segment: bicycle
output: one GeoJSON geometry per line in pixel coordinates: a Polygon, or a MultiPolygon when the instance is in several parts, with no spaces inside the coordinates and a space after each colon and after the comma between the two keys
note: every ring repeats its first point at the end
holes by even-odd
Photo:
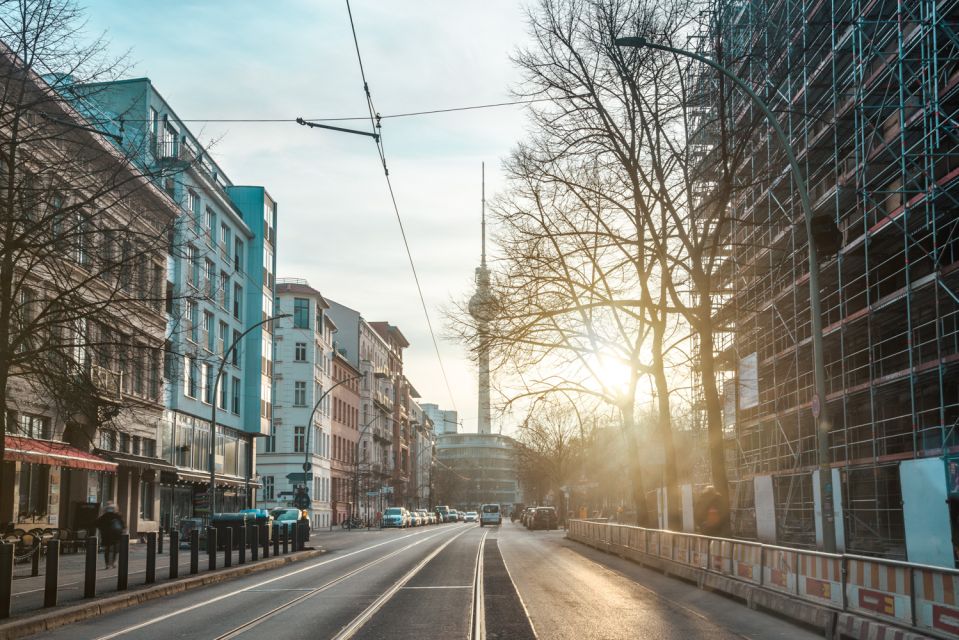
{"type": "Polygon", "coordinates": [[[341,525],[343,529],[355,529],[362,528],[365,526],[361,518],[357,517],[353,517],[343,521],[341,525]]]}

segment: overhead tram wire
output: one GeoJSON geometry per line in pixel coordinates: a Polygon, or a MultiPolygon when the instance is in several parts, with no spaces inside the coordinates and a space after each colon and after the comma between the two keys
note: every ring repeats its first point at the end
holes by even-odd
{"type": "Polygon", "coordinates": [[[366,77],[349,0],[345,0],[349,16],[351,29],[369,112],[369,118],[374,131],[380,134],[374,138],[380,158],[394,211],[400,229],[401,235],[431,338],[450,401],[455,411],[457,409],[455,400],[439,348],[435,333],[415,265],[390,177],[383,143],[381,121],[380,115],[376,112],[366,77]]]}

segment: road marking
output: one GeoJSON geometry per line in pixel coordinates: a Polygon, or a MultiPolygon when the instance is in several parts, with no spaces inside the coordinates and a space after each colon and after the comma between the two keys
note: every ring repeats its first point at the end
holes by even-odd
{"type": "Polygon", "coordinates": [[[532,622],[532,618],[513,577],[512,576],[508,564],[505,560],[505,556],[503,556],[502,551],[497,544],[497,549],[499,552],[508,576],[513,586],[515,592],[523,609],[529,623],[530,627],[533,632],[534,638],[538,638],[538,635],[532,622]]]}
{"type": "Polygon", "coordinates": [[[476,568],[474,575],[473,592],[473,604],[470,623],[471,640],[485,640],[486,635],[485,620],[485,603],[483,587],[483,564],[485,549],[485,542],[491,530],[486,530],[481,540],[477,551],[476,568]]]}
{"type": "Polygon", "coordinates": [[[109,640],[188,612],[255,589],[264,585],[273,583],[304,572],[309,571],[346,558],[401,540],[422,534],[415,532],[394,539],[385,541],[323,561],[315,563],[257,583],[248,587],[240,589],[197,603],[174,612],[155,617],[148,620],[119,630],[103,636],[99,636],[96,640],[109,640]]]}
{"type": "Polygon", "coordinates": [[[425,589],[471,589],[474,585],[448,585],[446,586],[409,586],[403,587],[404,590],[425,589]]]}
{"type": "Polygon", "coordinates": [[[423,568],[450,544],[469,530],[463,530],[442,544],[392,585],[388,590],[384,592],[369,606],[342,629],[338,634],[334,636],[332,640],[347,640],[353,637],[371,618],[379,610],[423,568]]]}
{"type": "Polygon", "coordinates": [[[322,592],[358,574],[423,542],[441,534],[437,533],[431,536],[421,536],[415,541],[410,544],[395,550],[334,579],[315,589],[306,589],[307,593],[277,607],[219,636],[215,640],[230,640],[248,631],[278,614],[289,609],[322,592]]]}

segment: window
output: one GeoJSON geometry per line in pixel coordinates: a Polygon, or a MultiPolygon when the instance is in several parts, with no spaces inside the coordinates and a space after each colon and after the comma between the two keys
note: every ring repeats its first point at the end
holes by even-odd
{"type": "Polygon", "coordinates": [[[203,326],[200,343],[212,352],[214,348],[215,335],[214,330],[214,318],[212,313],[204,310],[203,317],[203,326]]]}
{"type": "Polygon", "coordinates": [[[198,312],[198,306],[195,300],[187,300],[186,319],[187,338],[196,343],[198,340],[199,335],[198,312]]]}
{"type": "Polygon", "coordinates": [[[151,438],[141,438],[141,455],[148,457],[156,457],[156,440],[151,438]]]}
{"type": "Polygon", "coordinates": [[[267,436],[265,440],[265,453],[272,453],[276,451],[276,427],[271,424],[270,431],[270,435],[267,436]]]}
{"type": "Polygon", "coordinates": [[[131,453],[138,456],[141,455],[141,437],[134,435],[131,439],[131,453]]]}
{"type": "Polygon", "coordinates": [[[275,483],[274,476],[263,476],[261,479],[262,483],[261,492],[261,500],[266,501],[273,501],[275,498],[275,483]]]}
{"type": "Polygon", "coordinates": [[[219,401],[218,404],[218,408],[227,411],[228,393],[229,393],[227,381],[226,379],[221,379],[219,386],[219,390],[218,397],[219,401]]]}
{"type": "Polygon", "coordinates": [[[294,298],[294,328],[308,329],[310,326],[310,320],[309,316],[310,312],[310,307],[309,300],[300,298],[294,298]]]}
{"type": "Polygon", "coordinates": [[[196,358],[189,356],[185,357],[184,380],[184,394],[188,397],[193,398],[197,398],[198,376],[196,358]]]}
{"type": "Polygon", "coordinates": [[[122,453],[130,453],[130,436],[126,433],[120,432],[118,435],[118,451],[122,453]]]}
{"type": "Polygon", "coordinates": [[[211,301],[215,299],[216,290],[215,266],[212,260],[206,259],[204,266],[204,274],[203,291],[208,296],[211,301]]]}
{"type": "Polygon", "coordinates": [[[115,451],[117,447],[117,435],[115,431],[101,430],[100,432],[100,437],[99,448],[104,450],[115,451]]]}
{"type": "Polygon", "coordinates": [[[200,276],[199,271],[199,258],[197,248],[192,245],[188,245],[187,250],[187,282],[195,288],[199,288],[199,280],[200,276]]]}
{"type": "Polygon", "coordinates": [[[297,362],[306,362],[306,343],[301,342],[297,342],[295,345],[295,353],[294,360],[297,362]]]}
{"type": "Polygon", "coordinates": [[[231,229],[223,222],[220,227],[220,240],[219,244],[220,248],[221,256],[226,259],[230,257],[229,253],[231,249],[232,239],[231,229]]]}
{"type": "Polygon", "coordinates": [[[244,246],[242,242],[238,237],[234,243],[234,254],[233,259],[234,269],[236,273],[243,273],[243,256],[244,246]]]}
{"type": "Polygon", "coordinates": [[[201,381],[202,401],[208,404],[212,404],[213,400],[213,392],[214,376],[213,367],[208,364],[203,364],[201,367],[201,381]]]}
{"type": "Polygon", "coordinates": [[[242,320],[241,315],[241,309],[243,298],[243,294],[241,285],[235,283],[233,289],[233,315],[235,319],[242,320]]]}
{"type": "Polygon", "coordinates": [[[299,407],[306,406],[306,381],[295,381],[294,386],[294,405],[299,407]]]}
{"type": "Polygon", "coordinates": [[[271,336],[268,334],[264,333],[262,339],[261,373],[265,376],[272,377],[273,373],[273,348],[271,336]]]}
{"type": "Polygon", "coordinates": [[[232,413],[239,415],[240,413],[240,380],[234,376],[232,379],[232,413]]]}
{"type": "Polygon", "coordinates": [[[19,487],[19,514],[34,516],[46,514],[48,505],[49,485],[49,466],[40,464],[23,462],[20,466],[19,487]]]}
{"type": "Polygon", "coordinates": [[[146,520],[152,520],[154,511],[154,483],[142,480],[140,481],[140,518],[146,520]]]}
{"type": "Polygon", "coordinates": [[[198,232],[199,230],[201,211],[201,202],[199,196],[194,191],[189,190],[187,194],[187,207],[193,217],[195,227],[198,232]]]}
{"type": "Polygon", "coordinates": [[[236,345],[231,354],[231,361],[233,366],[240,366],[240,354],[241,346],[238,344],[240,339],[240,331],[236,330],[233,331],[232,345],[236,345]]]}
{"type": "Polygon", "coordinates": [[[17,418],[17,435],[38,439],[51,439],[50,419],[46,417],[20,413],[17,418]]]}
{"type": "Polygon", "coordinates": [[[230,285],[229,276],[225,271],[221,271],[219,277],[219,306],[225,310],[230,308],[230,285]]]}
{"type": "Polygon", "coordinates": [[[294,453],[305,453],[306,427],[298,426],[294,428],[294,453]]]}
{"type": "Polygon", "coordinates": [[[208,235],[207,239],[209,246],[214,246],[216,243],[216,233],[217,229],[216,224],[216,215],[214,211],[207,206],[204,213],[204,225],[205,231],[208,235]]]}
{"type": "Polygon", "coordinates": [[[226,343],[229,331],[228,326],[226,322],[220,321],[218,330],[216,346],[216,353],[222,356],[226,350],[226,343]]]}

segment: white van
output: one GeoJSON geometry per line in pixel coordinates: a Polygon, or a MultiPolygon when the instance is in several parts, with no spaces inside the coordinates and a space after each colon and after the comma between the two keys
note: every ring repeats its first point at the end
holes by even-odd
{"type": "Polygon", "coordinates": [[[483,526],[490,524],[501,525],[501,519],[500,506],[497,504],[485,504],[481,506],[480,517],[480,525],[483,526]]]}

